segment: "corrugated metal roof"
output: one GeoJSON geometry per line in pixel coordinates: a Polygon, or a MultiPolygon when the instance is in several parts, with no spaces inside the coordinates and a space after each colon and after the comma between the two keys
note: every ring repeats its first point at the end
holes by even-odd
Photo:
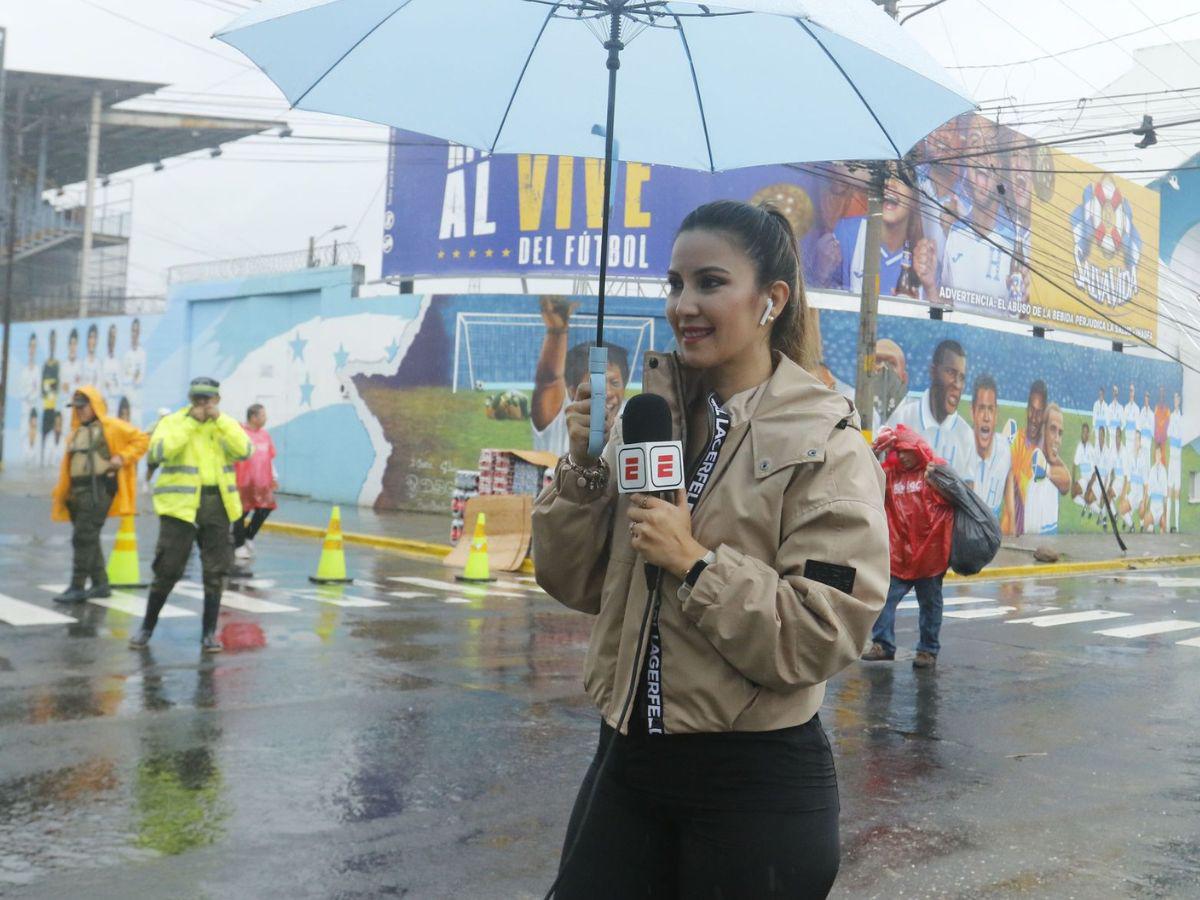
{"type": "Polygon", "coordinates": [[[284,122],[111,109],[116,105],[153,93],[166,85],[159,83],[117,80],[15,70],[6,71],[6,115],[12,117],[21,106],[25,133],[22,162],[29,169],[36,168],[42,135],[43,121],[46,133],[47,161],[46,174],[49,185],[66,185],[84,180],[86,169],[87,135],[93,93],[100,92],[103,108],[110,121],[101,127],[99,174],[110,174],[225,143],[285,125],[284,122]]]}

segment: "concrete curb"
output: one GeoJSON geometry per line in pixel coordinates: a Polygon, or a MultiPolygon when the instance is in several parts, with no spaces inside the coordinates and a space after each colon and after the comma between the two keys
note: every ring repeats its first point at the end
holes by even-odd
{"type": "Polygon", "coordinates": [[[1057,576],[1094,573],[1128,571],[1149,568],[1162,568],[1192,565],[1200,565],[1200,554],[1166,556],[1122,558],[1092,561],[1034,564],[1030,565],[993,567],[973,576],[961,576],[951,572],[947,574],[946,581],[969,583],[1000,579],[1057,576]]]}
{"type": "MultiPolygon", "coordinates": [[[[949,571],[945,581],[968,583],[1011,578],[1048,577],[1092,573],[1127,571],[1148,568],[1161,568],[1200,565],[1200,554],[1122,558],[1104,560],[993,567],[973,576],[961,576],[949,571]]],[[[348,543],[388,550],[427,560],[442,560],[453,550],[449,545],[385,536],[343,531],[343,540],[348,543]]],[[[325,530],[319,527],[283,522],[267,521],[262,530],[319,540],[324,538],[325,530]]],[[[533,574],[532,561],[527,558],[520,571],[526,574],[533,574]]]]}

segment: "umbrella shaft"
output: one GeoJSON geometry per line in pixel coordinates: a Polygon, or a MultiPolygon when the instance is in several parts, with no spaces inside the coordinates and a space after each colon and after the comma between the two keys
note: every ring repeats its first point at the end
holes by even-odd
{"type": "Polygon", "coordinates": [[[605,137],[604,180],[602,216],[602,242],[601,247],[596,346],[604,346],[603,330],[607,272],[609,252],[609,237],[611,214],[612,168],[614,162],[613,157],[617,74],[620,67],[620,50],[624,48],[620,38],[620,13],[615,11],[610,14],[610,36],[605,46],[608,51],[607,65],[609,76],[605,137]]]}

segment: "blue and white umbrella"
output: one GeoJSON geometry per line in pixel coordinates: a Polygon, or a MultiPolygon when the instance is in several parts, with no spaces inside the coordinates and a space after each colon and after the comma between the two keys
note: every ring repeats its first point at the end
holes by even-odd
{"type": "MultiPolygon", "coordinates": [[[[606,112],[606,172],[614,156],[613,137],[619,138],[620,159],[713,171],[775,163],[898,158],[930,130],[974,106],[942,68],[870,0],[738,0],[723,6],[680,0],[267,0],[215,35],[258,64],[294,107],[364,119],[490,151],[596,157],[595,127],[606,112]]],[[[594,400],[602,409],[604,363],[599,354],[592,363],[594,400]]],[[[598,344],[602,344],[607,254],[601,254],[598,344]]],[[[602,246],[607,246],[609,199],[605,197],[602,246]]]]}

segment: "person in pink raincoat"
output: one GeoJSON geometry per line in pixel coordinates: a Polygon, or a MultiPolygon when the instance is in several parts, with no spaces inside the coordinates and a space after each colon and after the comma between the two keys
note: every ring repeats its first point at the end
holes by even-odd
{"type": "Polygon", "coordinates": [[[250,457],[236,465],[236,478],[244,512],[242,518],[233,524],[234,557],[243,561],[254,554],[254,538],[276,505],[274,493],[278,486],[274,462],[276,449],[266,428],[267,414],[262,404],[253,404],[248,408],[244,428],[251,440],[252,450],[250,457]]]}

